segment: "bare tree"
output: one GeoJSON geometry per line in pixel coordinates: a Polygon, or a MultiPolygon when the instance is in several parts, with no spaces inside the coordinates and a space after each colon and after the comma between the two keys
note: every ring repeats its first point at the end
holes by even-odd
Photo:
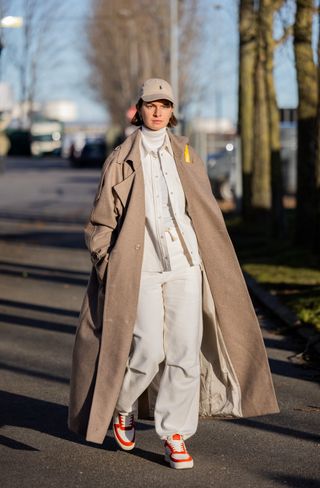
{"type": "Polygon", "coordinates": [[[257,50],[254,79],[255,84],[254,137],[254,153],[252,183],[252,206],[256,212],[270,212],[272,203],[271,192],[270,144],[270,124],[269,115],[268,96],[266,80],[266,68],[267,56],[265,38],[265,17],[266,11],[264,2],[261,0],[257,17],[257,50]]]}
{"type": "Polygon", "coordinates": [[[263,30],[266,58],[265,67],[266,89],[267,94],[270,140],[270,159],[271,181],[272,215],[272,232],[275,237],[283,235],[285,227],[283,203],[283,187],[282,164],[280,151],[281,147],[280,134],[280,118],[276,95],[274,80],[274,57],[276,48],[281,44],[285,42],[292,33],[292,25],[287,25],[280,39],[276,40],[273,35],[274,25],[274,17],[276,12],[284,6],[286,0],[261,0],[261,7],[264,26],[263,30]]]}
{"type": "Polygon", "coordinates": [[[241,154],[242,166],[243,194],[242,209],[244,218],[247,218],[251,211],[252,205],[252,183],[253,161],[253,154],[254,150],[253,146],[254,120],[254,71],[256,55],[256,18],[254,10],[254,0],[241,0],[239,10],[239,32],[240,38],[239,61],[239,108],[238,112],[239,116],[239,130],[241,138],[241,154]]]}
{"type": "MultiPolygon", "coordinates": [[[[123,127],[126,123],[125,118],[126,111],[138,98],[137,88],[144,79],[151,77],[169,78],[170,68],[170,22],[168,4],[160,0],[149,1],[141,0],[134,2],[130,0],[92,0],[93,22],[91,18],[88,24],[88,43],[86,47],[86,56],[92,68],[90,83],[100,100],[106,105],[113,121],[123,127]]],[[[197,18],[197,1],[189,0],[180,4],[180,86],[182,103],[186,102],[186,93],[190,86],[190,81],[193,77],[187,75],[193,60],[196,39],[199,32],[197,18]]]]}
{"type": "MultiPolygon", "coordinates": [[[[25,0],[22,4],[23,27],[22,28],[22,42],[13,44],[10,41],[6,47],[9,54],[7,57],[12,65],[18,70],[19,76],[19,97],[22,111],[21,120],[21,124],[27,128],[30,124],[33,105],[39,91],[43,73],[48,75],[49,69],[57,63],[60,55],[63,51],[63,39],[57,35],[57,26],[65,11],[66,7],[64,1],[47,0],[44,2],[41,0],[25,0]]],[[[10,13],[10,8],[13,4],[8,2],[4,4],[4,13],[10,13]]]]}
{"type": "Polygon", "coordinates": [[[279,235],[283,231],[282,179],[280,149],[280,131],[279,114],[276,97],[273,74],[274,68],[274,55],[277,45],[287,39],[289,32],[289,27],[285,32],[281,40],[276,41],[273,34],[275,13],[283,6],[285,0],[261,0],[257,2],[250,0],[241,0],[240,5],[239,27],[240,35],[239,109],[239,124],[241,140],[243,183],[243,217],[248,218],[254,212],[263,212],[271,215],[273,226],[273,234],[279,235]]]}
{"type": "Polygon", "coordinates": [[[297,194],[296,225],[296,241],[301,244],[310,245],[314,239],[315,199],[315,145],[313,135],[316,129],[317,103],[318,94],[317,79],[317,69],[313,58],[312,39],[312,30],[313,16],[315,12],[314,5],[314,0],[297,0],[297,8],[294,29],[294,45],[299,97],[298,114],[298,143],[297,166],[298,179],[297,194]]]}

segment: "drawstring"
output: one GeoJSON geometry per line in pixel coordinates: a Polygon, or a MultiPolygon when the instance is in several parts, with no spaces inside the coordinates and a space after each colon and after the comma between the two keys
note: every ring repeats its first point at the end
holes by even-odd
{"type": "Polygon", "coordinates": [[[186,449],[183,437],[182,436],[178,434],[174,434],[174,435],[168,438],[167,437],[167,442],[169,445],[173,453],[185,453],[186,451],[186,449]]]}
{"type": "Polygon", "coordinates": [[[167,232],[168,232],[170,236],[172,241],[176,241],[178,238],[176,234],[176,230],[173,228],[168,228],[164,231],[167,232]]]}

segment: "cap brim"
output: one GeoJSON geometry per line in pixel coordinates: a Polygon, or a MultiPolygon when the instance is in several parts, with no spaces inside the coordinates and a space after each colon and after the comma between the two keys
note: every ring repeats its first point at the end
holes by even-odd
{"type": "Polygon", "coordinates": [[[145,95],[141,97],[143,101],[148,102],[159,100],[167,100],[174,104],[174,101],[172,97],[162,94],[164,93],[159,93],[157,94],[149,95],[145,95]]]}

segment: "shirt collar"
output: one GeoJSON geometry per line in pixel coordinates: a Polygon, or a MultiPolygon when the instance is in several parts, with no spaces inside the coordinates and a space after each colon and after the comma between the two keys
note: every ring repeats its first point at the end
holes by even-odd
{"type": "MultiPolygon", "coordinates": [[[[157,152],[152,149],[148,144],[145,137],[142,136],[140,142],[140,147],[142,158],[146,158],[149,155],[158,155],[157,152]]],[[[162,149],[166,150],[173,158],[173,153],[168,132],[166,132],[165,138],[163,144],[159,149],[158,151],[162,150],[162,149]]]]}

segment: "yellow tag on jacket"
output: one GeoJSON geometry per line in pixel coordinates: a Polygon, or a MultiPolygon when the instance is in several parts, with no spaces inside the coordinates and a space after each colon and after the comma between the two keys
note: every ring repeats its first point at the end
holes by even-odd
{"type": "Polygon", "coordinates": [[[190,157],[189,148],[187,144],[185,147],[184,153],[185,163],[190,163],[192,162],[190,157]]]}

